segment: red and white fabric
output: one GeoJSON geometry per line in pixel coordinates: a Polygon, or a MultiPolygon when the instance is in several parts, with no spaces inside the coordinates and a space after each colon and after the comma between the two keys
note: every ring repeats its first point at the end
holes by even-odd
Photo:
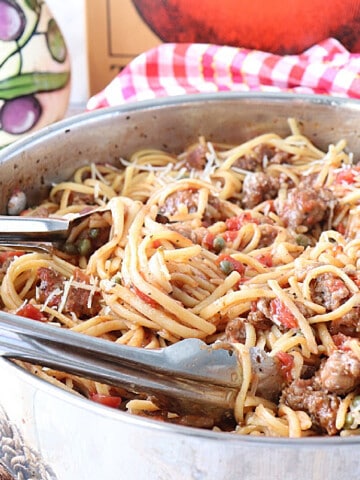
{"type": "Polygon", "coordinates": [[[360,53],[350,53],[340,42],[333,38],[329,38],[297,55],[277,55],[261,51],[209,44],[190,44],[166,43],[141,54],[132,61],[100,92],[89,99],[87,106],[88,110],[159,97],[175,95],[224,91],[234,91],[289,92],[303,94],[311,93],[354,98],[360,98],[360,53]]]}

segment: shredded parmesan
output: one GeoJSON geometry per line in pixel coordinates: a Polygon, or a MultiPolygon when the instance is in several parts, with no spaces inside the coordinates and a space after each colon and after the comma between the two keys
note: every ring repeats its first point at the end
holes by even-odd
{"type": "Polygon", "coordinates": [[[64,289],[60,303],[58,309],[59,312],[61,313],[66,303],[70,289],[72,285],[73,279],[71,276],[69,280],[64,282],[64,289]]]}
{"type": "Polygon", "coordinates": [[[52,291],[48,297],[46,299],[44,303],[41,308],[41,311],[44,311],[45,309],[49,304],[55,297],[60,295],[63,293],[61,289],[60,288],[56,288],[56,289],[52,291]]]}

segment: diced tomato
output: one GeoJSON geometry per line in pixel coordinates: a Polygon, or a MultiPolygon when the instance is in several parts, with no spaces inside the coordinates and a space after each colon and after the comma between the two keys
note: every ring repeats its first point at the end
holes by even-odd
{"type": "Polygon", "coordinates": [[[275,208],[275,204],[274,200],[268,200],[265,202],[266,206],[264,207],[264,211],[269,212],[267,213],[274,212],[274,214],[276,210],[275,208]]]}
{"type": "Polygon", "coordinates": [[[340,350],[344,351],[348,351],[352,349],[351,348],[348,343],[351,338],[351,337],[345,335],[340,332],[332,336],[332,338],[336,347],[340,350]]]}
{"type": "Polygon", "coordinates": [[[287,382],[291,382],[292,378],[292,369],[294,365],[294,357],[290,354],[286,352],[280,351],[276,354],[276,358],[279,360],[280,364],[281,372],[283,376],[287,382]]]}
{"type": "Polygon", "coordinates": [[[23,251],[2,251],[4,252],[0,252],[0,265],[4,264],[7,260],[10,260],[14,258],[14,257],[18,257],[25,254],[25,252],[23,251]]]}
{"type": "Polygon", "coordinates": [[[327,283],[327,287],[330,292],[332,293],[336,292],[341,289],[344,289],[345,285],[345,284],[340,278],[334,277],[332,281],[327,283]]]}
{"type": "Polygon", "coordinates": [[[274,266],[273,265],[273,261],[272,256],[270,252],[267,252],[267,253],[257,256],[256,258],[259,262],[265,266],[270,267],[274,266]]]}
{"type": "Polygon", "coordinates": [[[356,177],[360,172],[359,167],[353,167],[351,168],[344,168],[339,172],[336,174],[335,181],[336,184],[351,184],[355,182],[356,177]]]}
{"type": "Polygon", "coordinates": [[[252,301],[250,305],[251,305],[250,308],[251,312],[256,312],[258,309],[257,305],[257,301],[253,300],[255,301],[252,301]]]}
{"type": "MultiPolygon", "coordinates": [[[[221,267],[225,264],[222,262],[227,262],[229,267],[230,267],[228,273],[230,273],[235,270],[236,271],[242,275],[244,274],[245,268],[243,264],[229,255],[223,254],[222,254],[218,256],[217,260],[217,264],[221,267]]],[[[228,272],[223,272],[226,273],[228,272]]]]}
{"type": "Polygon", "coordinates": [[[161,240],[157,239],[158,240],[154,240],[152,243],[153,248],[157,248],[161,246],[161,240]]]}
{"type": "Polygon", "coordinates": [[[40,321],[44,322],[47,321],[47,317],[35,306],[29,303],[28,303],[16,310],[16,315],[28,318],[33,320],[40,321]]]}
{"type": "Polygon", "coordinates": [[[209,249],[208,250],[212,249],[215,237],[215,235],[210,232],[207,232],[204,236],[202,242],[205,248],[209,249]]]}
{"type": "Polygon", "coordinates": [[[344,235],[346,233],[346,229],[345,225],[341,222],[340,222],[337,227],[337,231],[342,235],[344,235]]]}
{"type": "Polygon", "coordinates": [[[93,393],[91,394],[90,395],[90,399],[95,402],[110,407],[115,408],[119,408],[120,405],[122,400],[121,397],[117,396],[102,394],[97,393],[93,393]]]}
{"type": "Polygon", "coordinates": [[[240,230],[240,229],[244,224],[249,223],[254,223],[259,224],[258,220],[254,219],[251,214],[250,212],[244,212],[240,214],[240,215],[226,219],[225,223],[226,225],[227,230],[240,230]]]}
{"type": "Polygon", "coordinates": [[[337,173],[335,180],[335,183],[339,184],[341,183],[345,183],[350,184],[354,182],[355,176],[355,175],[352,169],[344,169],[337,173]]]}
{"type": "Polygon", "coordinates": [[[148,295],[140,290],[138,288],[134,286],[133,288],[137,296],[142,300],[153,307],[155,307],[155,308],[159,306],[158,302],[157,302],[148,295]]]}
{"type": "Polygon", "coordinates": [[[334,246],[333,246],[331,250],[332,250],[332,251],[335,256],[343,253],[344,249],[342,245],[336,245],[334,246]]]}
{"type": "Polygon", "coordinates": [[[294,316],[282,301],[277,298],[270,301],[270,310],[271,314],[274,318],[276,320],[280,323],[287,328],[297,328],[298,326],[297,320],[294,316]]]}
{"type": "Polygon", "coordinates": [[[235,240],[238,235],[238,231],[236,230],[228,230],[223,233],[223,237],[226,242],[231,242],[235,240]]]}
{"type": "Polygon", "coordinates": [[[349,274],[349,278],[356,284],[356,286],[360,288],[360,278],[356,276],[350,275],[349,274]]]}
{"type": "Polygon", "coordinates": [[[246,277],[244,276],[242,277],[238,280],[234,286],[238,289],[240,289],[242,284],[243,284],[247,281],[250,280],[250,277],[246,277]]]}
{"type": "Polygon", "coordinates": [[[74,280],[78,282],[81,282],[89,284],[90,282],[90,277],[83,271],[79,268],[75,268],[74,271],[74,280]]]}

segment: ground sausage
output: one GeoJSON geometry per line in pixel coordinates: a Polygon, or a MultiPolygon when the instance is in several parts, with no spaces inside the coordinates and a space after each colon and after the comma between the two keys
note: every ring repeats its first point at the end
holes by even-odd
{"type": "Polygon", "coordinates": [[[273,324],[271,320],[264,315],[260,310],[256,309],[257,310],[251,311],[249,313],[247,319],[247,323],[249,323],[254,326],[256,331],[264,331],[269,330],[272,326],[273,324]]]}
{"type": "Polygon", "coordinates": [[[199,195],[197,191],[190,189],[184,190],[178,190],[173,193],[167,197],[164,203],[159,210],[159,214],[163,215],[167,217],[175,215],[179,210],[179,206],[186,206],[189,213],[195,213],[198,208],[198,201],[199,195]]]}
{"type": "Polygon", "coordinates": [[[244,180],[242,190],[243,195],[242,200],[243,207],[251,209],[266,200],[273,199],[277,196],[280,185],[278,177],[273,177],[262,172],[256,172],[247,175],[244,180]]]}
{"type": "Polygon", "coordinates": [[[239,318],[234,318],[227,323],[225,330],[225,334],[226,340],[232,343],[240,343],[244,344],[246,339],[246,334],[245,323],[243,319],[239,318]]]}
{"type": "Polygon", "coordinates": [[[313,302],[323,305],[327,311],[332,311],[337,308],[349,297],[350,293],[344,282],[339,278],[331,273],[325,273],[320,275],[310,283],[311,295],[313,302]]]}
{"type": "Polygon", "coordinates": [[[197,144],[186,151],[185,163],[185,167],[189,170],[195,169],[196,170],[203,170],[205,166],[206,162],[206,156],[207,150],[206,146],[201,144],[197,144]]]}
{"type": "Polygon", "coordinates": [[[329,328],[331,334],[334,335],[341,333],[347,336],[358,338],[360,337],[360,307],[354,307],[348,312],[339,318],[332,321],[329,328]]]}
{"type": "MultiPolygon", "coordinates": [[[[188,189],[184,190],[178,190],[167,197],[164,203],[160,208],[158,214],[168,219],[172,216],[176,214],[181,206],[186,206],[189,214],[197,212],[199,201],[199,192],[192,189],[188,189]]],[[[202,220],[205,225],[210,225],[217,221],[225,220],[224,213],[220,207],[220,201],[217,197],[210,195],[208,200],[208,204],[203,216],[202,220]]]]}
{"type": "MultiPolygon", "coordinates": [[[[91,297],[91,291],[86,288],[71,286],[66,297],[66,301],[62,311],[65,313],[74,313],[80,319],[90,318],[98,313],[100,309],[100,295],[96,291],[91,297]]],[[[37,275],[39,279],[38,290],[38,300],[42,303],[47,303],[48,306],[58,308],[62,300],[62,296],[64,292],[64,284],[66,278],[50,268],[43,267],[38,269],[37,275]]],[[[74,274],[74,281],[81,283],[87,283],[87,277],[79,269],[75,269],[74,274]]]]}
{"type": "Polygon", "coordinates": [[[336,422],[337,413],[340,403],[340,398],[335,394],[330,394],[320,389],[313,378],[307,380],[299,379],[295,380],[287,387],[283,391],[280,402],[295,410],[305,411],[310,417],[315,428],[322,432],[325,432],[329,435],[337,435],[336,422]]]}
{"type": "Polygon", "coordinates": [[[247,318],[247,322],[251,323],[257,330],[263,330],[270,329],[273,324],[271,320],[270,304],[270,300],[265,298],[261,298],[255,302],[253,302],[251,311],[249,313],[247,318]]]}
{"type": "Polygon", "coordinates": [[[236,160],[233,166],[241,169],[253,172],[262,170],[265,162],[268,163],[274,163],[279,164],[287,162],[291,159],[291,154],[281,151],[270,145],[263,143],[258,145],[253,149],[251,153],[243,156],[236,160]]]}
{"type": "Polygon", "coordinates": [[[257,248],[262,248],[267,247],[273,244],[279,232],[278,227],[274,226],[270,224],[263,224],[261,225],[260,226],[261,236],[257,248]]]}
{"type": "Polygon", "coordinates": [[[324,390],[331,393],[335,393],[340,395],[344,395],[350,392],[360,384],[360,360],[350,351],[335,350],[322,364],[317,374],[317,379],[324,390]]]}
{"type": "Polygon", "coordinates": [[[192,228],[192,225],[186,225],[183,221],[178,223],[174,223],[168,225],[169,230],[175,231],[184,237],[190,240],[195,244],[202,245],[203,240],[206,235],[209,231],[204,227],[192,228]]]}
{"type": "Polygon", "coordinates": [[[296,187],[288,190],[287,198],[283,201],[276,199],[274,202],[276,212],[282,219],[285,225],[286,226],[294,230],[300,226],[304,226],[310,229],[325,219],[332,206],[331,200],[329,195],[323,191],[313,189],[309,187],[300,188],[296,187]]]}

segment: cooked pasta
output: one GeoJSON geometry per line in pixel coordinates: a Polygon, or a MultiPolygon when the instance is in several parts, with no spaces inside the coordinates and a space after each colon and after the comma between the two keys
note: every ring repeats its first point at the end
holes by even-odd
{"type": "Polygon", "coordinates": [[[152,149],[137,151],[128,159],[120,159],[117,166],[94,162],[77,170],[71,179],[53,186],[46,201],[21,213],[32,216],[71,216],[93,209],[94,213],[72,231],[63,248],[48,252],[1,252],[1,306],[4,310],[114,342],[146,348],[164,347],[185,338],[197,337],[210,344],[224,342],[235,351],[242,369],[244,378],[235,403],[233,419],[219,425],[215,419],[164,411],[153,399],[47,368],[21,363],[25,368],[55,384],[95,401],[136,414],[171,422],[224,430],[244,435],[298,437],[320,435],[352,435],[360,432],[360,170],[342,140],[322,151],[303,135],[294,119],[289,119],[289,136],[283,138],[274,133],[263,134],[240,145],[217,144],[201,138],[178,155],[152,149]],[[265,370],[274,380],[269,390],[252,364],[251,351],[260,351],[265,370]]]}

